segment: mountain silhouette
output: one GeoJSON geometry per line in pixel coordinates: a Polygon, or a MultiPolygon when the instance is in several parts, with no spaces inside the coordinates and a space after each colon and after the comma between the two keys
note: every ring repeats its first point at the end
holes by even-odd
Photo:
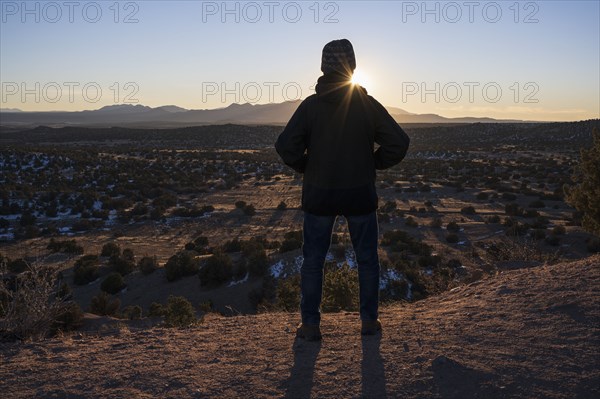
{"type": "MultiPolygon", "coordinates": [[[[29,112],[13,109],[1,109],[2,125],[10,126],[34,127],[39,125],[58,126],[116,126],[139,127],[176,127],[198,125],[233,123],[237,124],[285,125],[301,101],[296,100],[279,103],[259,104],[232,104],[223,108],[190,110],[173,105],[167,105],[153,108],[139,104],[120,104],[105,106],[100,109],[70,112],[63,111],[41,112],[29,112]]],[[[462,123],[491,122],[523,122],[519,120],[499,120],[491,118],[472,117],[448,118],[435,114],[415,114],[396,107],[386,107],[390,113],[398,123],[462,123]]]]}

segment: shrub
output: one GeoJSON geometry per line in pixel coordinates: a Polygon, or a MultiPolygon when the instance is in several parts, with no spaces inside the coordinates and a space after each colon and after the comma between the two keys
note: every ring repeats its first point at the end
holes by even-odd
{"type": "Polygon", "coordinates": [[[300,275],[298,274],[279,281],[277,285],[276,294],[276,305],[277,309],[289,312],[293,312],[298,311],[300,304],[300,275]]]}
{"type": "Polygon", "coordinates": [[[149,308],[148,316],[153,317],[164,316],[164,314],[165,310],[163,305],[159,303],[155,302],[152,302],[149,308]]]}
{"type": "Polygon", "coordinates": [[[585,229],[596,236],[600,236],[600,175],[598,166],[600,163],[600,130],[595,126],[592,133],[593,139],[593,144],[591,148],[581,150],[579,164],[575,167],[575,172],[573,177],[574,185],[569,187],[565,187],[566,201],[583,214],[582,225],[585,229]]]}
{"type": "Polygon", "coordinates": [[[51,328],[52,333],[55,333],[59,331],[64,332],[75,330],[79,328],[83,325],[83,312],[80,306],[76,302],[72,301],[67,301],[69,302],[65,302],[65,306],[58,312],[54,318],[53,324],[51,328]]]}
{"type": "Polygon", "coordinates": [[[113,242],[109,242],[109,243],[104,244],[101,251],[101,256],[106,257],[116,257],[120,256],[121,252],[120,246],[117,244],[113,242]]]}
{"type": "Polygon", "coordinates": [[[106,292],[103,291],[98,294],[92,298],[90,306],[90,312],[98,315],[105,316],[114,316],[119,309],[120,305],[120,300],[117,298],[113,298],[106,292]]]}
{"type": "Polygon", "coordinates": [[[408,216],[405,220],[405,224],[410,227],[414,227],[414,228],[418,227],[418,223],[412,216],[408,216]]]}
{"type": "Polygon", "coordinates": [[[164,310],[165,324],[168,327],[177,327],[182,328],[192,326],[198,322],[193,306],[185,297],[179,296],[169,296],[167,303],[164,310]]]}
{"type": "Polygon", "coordinates": [[[389,213],[392,212],[397,209],[397,205],[395,201],[391,200],[393,201],[387,201],[381,208],[381,212],[385,213],[389,213]]]}
{"type": "Polygon", "coordinates": [[[530,208],[544,208],[545,206],[544,202],[541,200],[534,200],[536,201],[532,201],[529,205],[530,208]]]}
{"type": "Polygon", "coordinates": [[[288,252],[302,247],[303,241],[303,234],[301,230],[286,232],[284,236],[284,241],[283,241],[279,250],[281,254],[282,253],[288,252]]]}
{"type": "Polygon", "coordinates": [[[72,254],[83,254],[84,251],[82,246],[76,244],[75,240],[56,241],[52,237],[47,247],[47,249],[54,253],[60,252],[72,254]]]}
{"type": "Polygon", "coordinates": [[[251,204],[247,204],[243,209],[243,211],[246,216],[254,216],[256,213],[255,207],[251,204]]]}
{"type": "Polygon", "coordinates": [[[559,237],[555,235],[550,235],[546,237],[545,242],[550,245],[553,246],[558,246],[560,243],[560,237],[559,237]]]}
{"type": "Polygon", "coordinates": [[[131,305],[126,307],[121,311],[121,315],[123,319],[124,318],[131,320],[136,320],[141,318],[142,316],[142,308],[138,305],[131,305]]]}
{"type": "Polygon", "coordinates": [[[241,241],[237,238],[232,239],[234,240],[230,240],[226,242],[222,245],[222,250],[227,253],[240,252],[241,250],[241,241]]]}
{"type": "Polygon", "coordinates": [[[241,209],[245,208],[247,204],[246,203],[245,201],[239,200],[241,201],[236,201],[235,203],[235,207],[239,209],[241,209]]]}
{"type": "Polygon", "coordinates": [[[85,255],[76,261],[74,267],[74,283],[80,285],[87,284],[94,281],[98,278],[99,260],[97,255],[85,255]]]}
{"type": "Polygon", "coordinates": [[[283,201],[282,201],[278,204],[277,209],[277,210],[282,211],[287,209],[287,204],[283,201]]]}
{"type": "Polygon", "coordinates": [[[276,298],[276,288],[275,279],[269,274],[263,278],[261,287],[251,290],[248,294],[248,299],[251,305],[258,311],[272,308],[272,304],[276,298]]]}
{"type": "Polygon", "coordinates": [[[217,286],[230,280],[233,275],[233,267],[231,259],[227,254],[218,252],[213,255],[209,258],[204,266],[200,269],[199,274],[202,286],[217,286]]]}
{"type": "Polygon", "coordinates": [[[476,195],[476,199],[481,200],[487,200],[489,197],[489,193],[485,192],[480,192],[476,195]]]}
{"type": "Polygon", "coordinates": [[[246,262],[247,269],[251,276],[256,277],[261,277],[265,275],[269,270],[268,259],[266,252],[264,249],[254,252],[247,257],[247,264],[246,262]]]}
{"type": "MultiPolygon", "coordinates": [[[[57,274],[55,270],[38,264],[31,264],[28,271],[8,279],[5,275],[0,275],[0,313],[2,320],[0,331],[0,337],[21,340],[42,338],[56,332],[62,321],[69,321],[69,312],[75,312],[73,303],[65,300],[57,294],[57,274]]],[[[61,327],[65,330],[77,326],[76,314],[72,313],[73,324],[69,325],[65,324],[61,327]]]]}
{"type": "Polygon", "coordinates": [[[124,276],[125,275],[129,274],[135,270],[136,265],[134,261],[126,258],[122,254],[121,256],[113,257],[111,258],[110,263],[111,268],[116,272],[124,276]]]}
{"type": "Polygon", "coordinates": [[[463,214],[468,215],[472,215],[476,214],[476,211],[474,207],[472,206],[466,206],[468,207],[463,207],[460,212],[463,214]]]}
{"type": "Polygon", "coordinates": [[[116,272],[113,272],[106,277],[103,281],[101,285],[101,290],[110,294],[116,294],[124,288],[125,284],[123,278],[121,274],[116,272]]]}
{"type": "Polygon", "coordinates": [[[596,237],[592,237],[587,240],[586,246],[589,253],[596,253],[600,252],[600,238],[596,237]]]}
{"type": "Polygon", "coordinates": [[[510,203],[505,205],[505,211],[506,215],[513,216],[522,216],[523,212],[523,209],[519,207],[517,203],[510,203]]]}
{"type": "Polygon", "coordinates": [[[454,221],[447,223],[446,229],[449,231],[456,232],[460,231],[460,228],[458,224],[454,221]]]}
{"type": "Polygon", "coordinates": [[[352,269],[345,263],[339,268],[334,264],[328,264],[323,283],[323,295],[322,308],[324,312],[337,312],[341,310],[354,311],[358,310],[358,297],[359,289],[357,268],[352,269]]]}
{"type": "Polygon", "coordinates": [[[145,256],[140,259],[138,263],[138,268],[140,269],[143,274],[147,275],[153,273],[158,267],[158,262],[156,256],[152,257],[148,256],[145,256]]]}
{"type": "Polygon", "coordinates": [[[537,240],[545,239],[546,237],[546,230],[544,229],[534,229],[532,235],[533,238],[537,240]]]}
{"type": "Polygon", "coordinates": [[[561,225],[556,225],[552,230],[552,234],[555,235],[563,235],[566,233],[566,229],[565,227],[561,225]]]}
{"type": "Polygon", "coordinates": [[[449,243],[453,244],[459,242],[459,238],[457,234],[453,233],[451,233],[446,236],[446,241],[449,243]]]}
{"type": "Polygon", "coordinates": [[[500,223],[500,216],[498,215],[493,215],[484,218],[485,223],[489,224],[493,224],[500,223]]]}
{"type": "Polygon", "coordinates": [[[437,217],[433,218],[429,225],[430,227],[435,228],[441,228],[443,223],[442,224],[442,220],[440,217],[437,217]]]}
{"type": "Polygon", "coordinates": [[[198,272],[199,266],[197,261],[196,261],[191,253],[187,251],[183,251],[176,254],[170,257],[165,266],[166,277],[168,281],[174,281],[184,277],[192,275],[198,272]]]}

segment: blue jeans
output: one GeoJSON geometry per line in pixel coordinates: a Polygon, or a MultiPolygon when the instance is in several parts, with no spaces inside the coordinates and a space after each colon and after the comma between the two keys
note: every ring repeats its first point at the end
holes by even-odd
{"type": "MultiPolygon", "coordinates": [[[[303,324],[320,325],[320,307],[322,296],[323,273],[324,263],[331,241],[332,230],[337,216],[318,216],[305,211],[304,215],[303,244],[303,263],[301,269],[301,315],[303,324]]],[[[361,320],[366,321],[376,320],[378,316],[379,284],[380,267],[377,250],[378,244],[378,226],[376,212],[370,214],[355,216],[346,216],[352,243],[358,265],[359,284],[360,316],[361,320]]]]}

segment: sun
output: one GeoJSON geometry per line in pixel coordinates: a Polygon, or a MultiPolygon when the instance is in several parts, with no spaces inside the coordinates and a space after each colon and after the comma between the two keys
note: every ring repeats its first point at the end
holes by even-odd
{"type": "Polygon", "coordinates": [[[368,88],[369,87],[371,82],[367,74],[365,73],[361,70],[357,68],[354,72],[354,73],[351,80],[352,84],[357,84],[364,87],[368,88]]]}

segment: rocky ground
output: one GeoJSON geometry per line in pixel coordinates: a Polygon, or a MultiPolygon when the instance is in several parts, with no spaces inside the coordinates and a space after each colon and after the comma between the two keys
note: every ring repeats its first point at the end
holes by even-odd
{"type": "Polygon", "coordinates": [[[325,314],[322,322],[323,342],[313,343],[295,339],[295,328],[299,314],[277,313],[229,317],[209,314],[199,326],[184,330],[142,327],[109,320],[98,319],[90,330],[38,342],[0,344],[0,391],[5,398],[264,398],[272,397],[310,398],[600,398],[600,255],[579,261],[506,271],[489,278],[413,304],[398,304],[382,308],[383,334],[361,338],[357,313],[325,314]]]}

